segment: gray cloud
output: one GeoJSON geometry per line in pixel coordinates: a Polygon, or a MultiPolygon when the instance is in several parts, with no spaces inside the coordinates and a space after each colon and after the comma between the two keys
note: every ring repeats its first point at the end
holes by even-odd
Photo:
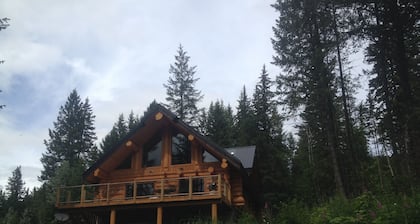
{"type": "Polygon", "coordinates": [[[89,98],[96,116],[97,134],[100,140],[110,129],[120,113],[128,114],[131,110],[141,115],[153,99],[163,102],[165,97],[163,85],[168,79],[169,64],[173,63],[178,44],[183,44],[191,58],[191,64],[197,66],[198,87],[206,97],[200,106],[207,106],[211,100],[221,99],[235,107],[243,84],[247,86],[248,93],[251,94],[263,64],[268,65],[268,70],[273,77],[279,71],[269,64],[273,53],[270,41],[276,14],[270,6],[272,2],[256,0],[212,1],[179,0],[175,1],[139,1],[135,0],[111,1],[89,0],[85,1],[25,0],[2,0],[0,4],[0,16],[12,18],[10,27],[0,32],[0,57],[5,59],[6,63],[0,66],[0,89],[5,90],[0,95],[0,103],[6,103],[8,107],[0,112],[0,185],[4,185],[13,168],[20,164],[35,168],[25,168],[24,177],[28,183],[35,183],[41,167],[39,160],[45,148],[42,143],[56,118],[59,106],[65,103],[67,96],[72,89],[76,88],[81,96],[89,98]]]}

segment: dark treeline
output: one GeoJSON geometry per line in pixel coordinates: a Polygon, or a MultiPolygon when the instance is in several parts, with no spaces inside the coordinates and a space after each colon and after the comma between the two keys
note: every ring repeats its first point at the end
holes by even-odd
{"type": "MultiPolygon", "coordinates": [[[[251,93],[247,93],[245,86],[238,93],[238,99],[234,106],[227,104],[221,99],[216,99],[205,108],[198,108],[198,104],[204,97],[196,87],[196,67],[189,64],[191,59],[181,45],[169,70],[170,77],[164,87],[167,93],[166,106],[183,120],[223,147],[257,145],[254,176],[261,194],[257,196],[255,218],[250,222],[285,223],[416,223],[420,218],[418,211],[420,204],[420,99],[419,49],[420,25],[420,5],[418,1],[400,0],[374,1],[278,0],[272,6],[279,16],[273,29],[272,44],[275,52],[272,63],[282,69],[280,74],[269,74],[263,64],[260,72],[255,74],[258,80],[251,93]],[[359,86],[349,58],[357,51],[362,51],[365,60],[369,65],[362,75],[369,78],[369,93],[365,99],[356,99],[355,94],[359,86]],[[283,129],[283,122],[290,116],[298,117],[295,127],[297,133],[290,133],[283,129]]],[[[132,112],[127,117],[120,115],[108,134],[97,147],[93,112],[88,100],[82,101],[75,89],[61,108],[53,129],[49,131],[49,139],[45,140],[46,150],[41,159],[44,169],[40,177],[43,185],[30,191],[24,187],[19,166],[13,173],[5,190],[0,190],[0,223],[53,223],[54,187],[60,185],[73,185],[82,183],[81,173],[102,154],[108,151],[138,125],[140,118],[132,112]]],[[[74,223],[90,222],[89,213],[72,218],[74,223]]]]}

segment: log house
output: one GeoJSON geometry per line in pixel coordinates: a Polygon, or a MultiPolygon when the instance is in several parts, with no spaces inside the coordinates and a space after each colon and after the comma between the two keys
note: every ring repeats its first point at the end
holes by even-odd
{"type": "Polygon", "coordinates": [[[234,154],[236,148],[231,148],[229,152],[214,143],[180,120],[175,115],[160,104],[152,103],[141,120],[139,126],[124,139],[89,168],[83,175],[86,184],[78,186],[63,186],[57,188],[56,208],[61,212],[77,213],[83,211],[94,215],[97,223],[107,223],[111,224],[122,223],[171,223],[171,216],[179,215],[179,211],[191,211],[195,208],[201,208],[208,209],[213,223],[217,222],[219,213],[232,208],[245,206],[252,201],[248,193],[250,188],[248,182],[250,163],[253,159],[255,147],[248,148],[247,159],[247,170],[234,154]]]}

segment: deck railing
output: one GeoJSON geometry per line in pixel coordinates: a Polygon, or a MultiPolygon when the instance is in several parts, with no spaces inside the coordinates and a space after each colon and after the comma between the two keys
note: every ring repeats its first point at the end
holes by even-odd
{"type": "Polygon", "coordinates": [[[211,175],[207,176],[196,176],[173,178],[156,179],[127,182],[96,184],[72,186],[63,186],[57,188],[56,208],[67,208],[90,207],[113,205],[122,205],[167,202],[200,200],[217,199],[222,199],[226,204],[231,204],[231,188],[228,182],[224,181],[221,175],[211,175]]]}

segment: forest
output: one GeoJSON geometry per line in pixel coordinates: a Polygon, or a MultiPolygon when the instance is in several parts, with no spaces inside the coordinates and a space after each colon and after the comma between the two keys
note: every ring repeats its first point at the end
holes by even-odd
{"type": "MultiPolygon", "coordinates": [[[[200,78],[196,66],[190,64],[188,52],[180,45],[175,55],[175,61],[170,65],[168,82],[162,85],[167,94],[165,105],[181,119],[221,146],[226,147],[256,145],[255,171],[258,175],[261,194],[257,196],[256,208],[241,209],[233,223],[417,223],[420,218],[420,22],[420,2],[412,0],[361,1],[355,0],[278,0],[271,6],[278,14],[273,30],[271,41],[274,52],[271,63],[281,68],[280,74],[269,74],[263,64],[259,74],[254,74],[259,79],[250,94],[244,88],[238,91],[238,101],[231,105],[219,99],[202,108],[198,106],[205,96],[195,87],[200,78]],[[356,52],[363,52],[364,61],[368,64],[362,74],[355,74],[351,66],[351,56],[356,52]],[[369,90],[364,99],[356,99],[356,92],[360,89],[359,76],[367,77],[369,90]],[[293,131],[284,129],[284,123],[292,118],[296,120],[293,131]]],[[[83,171],[139,125],[141,116],[136,113],[120,114],[108,134],[101,140],[97,139],[94,126],[95,116],[88,98],[82,99],[74,89],[59,110],[57,118],[49,132],[49,138],[44,140],[46,149],[41,158],[43,170],[39,177],[41,188],[27,189],[22,180],[21,167],[17,167],[10,176],[6,188],[0,191],[0,223],[8,224],[45,223],[58,223],[54,219],[55,186],[81,184],[83,171]]],[[[88,215],[74,218],[66,223],[90,223],[88,215]]],[[[7,28],[7,20],[2,20],[0,30],[7,28]]]]}

